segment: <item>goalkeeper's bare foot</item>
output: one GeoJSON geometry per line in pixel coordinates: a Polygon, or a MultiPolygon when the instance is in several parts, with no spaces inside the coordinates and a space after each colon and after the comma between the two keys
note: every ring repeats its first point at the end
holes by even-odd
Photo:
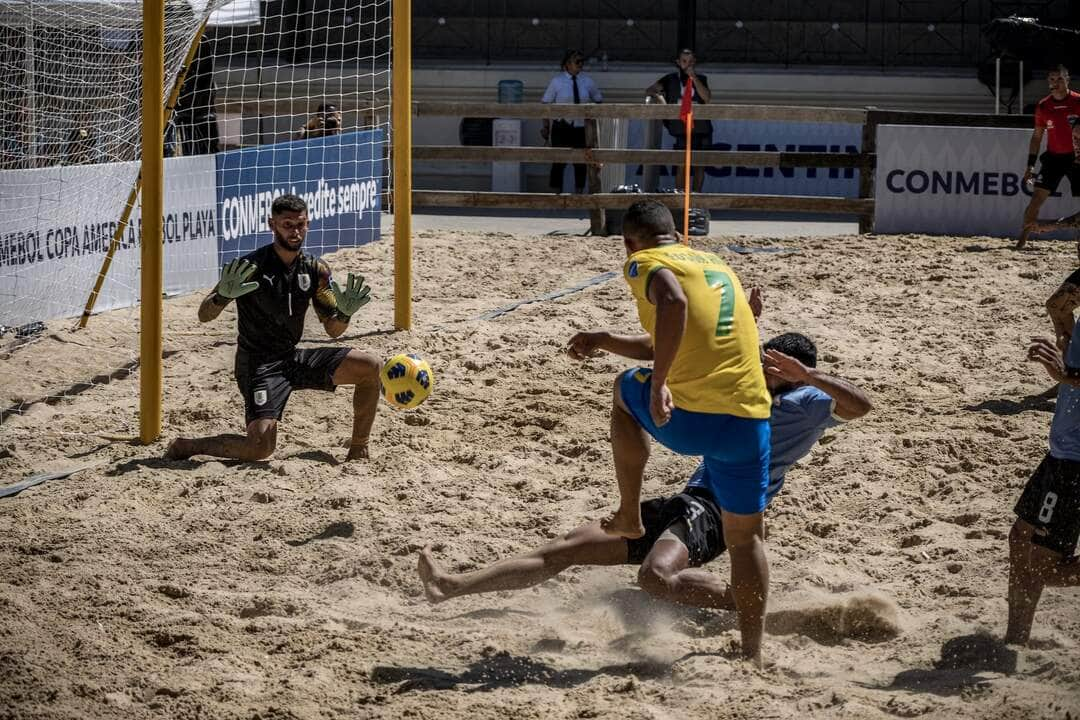
{"type": "Polygon", "coordinates": [[[626,512],[621,509],[600,521],[601,528],[606,534],[631,539],[641,538],[645,532],[639,510],[633,513],[626,512]]]}
{"type": "Polygon", "coordinates": [[[367,440],[362,442],[353,442],[351,443],[347,454],[346,461],[363,460],[370,458],[369,447],[367,440]]]}
{"type": "Polygon", "coordinates": [[[426,547],[421,550],[418,560],[417,568],[424,590],[425,596],[430,603],[437,604],[449,599],[449,580],[446,573],[432,557],[430,547],[426,547]]]}

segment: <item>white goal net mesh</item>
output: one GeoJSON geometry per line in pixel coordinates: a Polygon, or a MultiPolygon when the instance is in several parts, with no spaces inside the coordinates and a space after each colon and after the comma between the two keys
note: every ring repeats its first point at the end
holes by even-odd
{"type": "MultiPolygon", "coordinates": [[[[140,219],[138,200],[125,230],[118,232],[138,177],[141,148],[142,0],[0,0],[0,446],[18,444],[24,412],[53,412],[55,433],[125,435],[137,427],[140,219]],[[105,410],[91,421],[63,411],[82,393],[101,393],[105,410]],[[109,266],[84,329],[75,329],[107,261],[109,266]]],[[[166,0],[165,95],[177,101],[166,109],[163,240],[166,296],[202,293],[215,284],[221,264],[270,241],[265,221],[274,196],[293,192],[308,201],[312,227],[305,250],[317,256],[378,239],[388,165],[391,0],[166,0]]],[[[166,385],[170,353],[198,351],[200,343],[231,342],[236,330],[225,316],[203,334],[188,326],[196,303],[180,297],[165,307],[166,385]],[[179,312],[178,333],[170,340],[171,317],[179,312]]]]}

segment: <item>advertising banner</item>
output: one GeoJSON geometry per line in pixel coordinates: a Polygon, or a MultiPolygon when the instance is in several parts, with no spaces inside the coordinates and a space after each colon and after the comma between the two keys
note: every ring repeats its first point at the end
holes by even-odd
{"type": "Polygon", "coordinates": [[[217,184],[221,263],[246,254],[271,241],[267,221],[273,199],[284,194],[297,194],[307,202],[310,223],[305,249],[313,254],[325,254],[341,248],[361,245],[378,239],[381,232],[381,209],[383,150],[384,134],[382,130],[341,134],[317,139],[267,145],[217,154],[218,179],[217,184]]]}
{"type": "MultiPolygon", "coordinates": [[[[213,287],[224,262],[270,241],[266,220],[274,197],[288,192],[300,195],[308,203],[311,226],[304,248],[316,255],[370,242],[380,237],[384,133],[380,130],[263,146],[220,154],[166,159],[163,228],[165,293],[176,294],[213,287]]],[[[0,171],[0,326],[15,327],[36,321],[80,315],[104,260],[138,170],[137,162],[127,162],[0,171]]],[[[98,311],[138,304],[141,220],[137,209],[123,234],[94,309],[98,311]]]]}
{"type": "MultiPolygon", "coordinates": [[[[860,152],[863,126],[844,123],[828,123],[714,120],[710,149],[722,151],[769,152],[860,152]]],[[[858,197],[858,171],[853,168],[804,168],[720,167],[708,166],[706,170],[703,192],[722,193],[858,197]]],[[[629,130],[628,148],[644,148],[644,122],[632,122],[629,130]]],[[[674,188],[673,169],[661,167],[660,188],[674,188]]],[[[627,182],[633,184],[642,183],[642,167],[630,165],[627,169],[627,182]]],[[[664,149],[672,149],[674,141],[670,133],[661,129],[661,144],[664,149]]]]}
{"type": "MultiPolygon", "coordinates": [[[[1021,229],[1022,217],[1033,190],[1022,182],[1032,130],[1011,128],[978,128],[923,126],[879,126],[877,138],[877,169],[875,179],[875,231],[881,233],[917,233],[1015,237],[1021,229]]],[[[1057,218],[1080,211],[1080,201],[1073,198],[1068,179],[1063,179],[1056,193],[1044,204],[1039,216],[1057,218]]]]}
{"type": "MultiPolygon", "coordinates": [[[[17,326],[36,321],[80,315],[104,260],[138,169],[136,162],[0,171],[0,326],[17,326]]],[[[218,275],[218,246],[216,228],[213,156],[166,159],[166,182],[163,226],[165,291],[171,294],[212,286],[218,275]]],[[[137,209],[121,240],[95,307],[96,311],[132,305],[138,303],[141,217],[137,209]]]]}

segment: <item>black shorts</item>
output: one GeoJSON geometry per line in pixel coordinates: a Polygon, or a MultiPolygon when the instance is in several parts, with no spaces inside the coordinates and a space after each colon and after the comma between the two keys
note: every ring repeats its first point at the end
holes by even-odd
{"type": "Polygon", "coordinates": [[[1056,191],[1062,178],[1067,176],[1069,179],[1071,192],[1073,197],[1080,197],[1080,170],[1075,161],[1074,153],[1056,153],[1044,152],[1040,157],[1041,164],[1035,180],[1035,187],[1044,189],[1051,193],[1056,191]]]}
{"type": "Polygon", "coordinates": [[[646,534],[640,538],[628,540],[628,564],[640,565],[661,535],[669,528],[685,544],[689,552],[689,567],[696,567],[706,564],[725,551],[722,526],[721,511],[706,491],[689,487],[686,492],[665,498],[658,498],[641,503],[641,512],[646,534]]]}
{"type": "Polygon", "coordinates": [[[280,419],[292,391],[296,389],[334,390],[333,374],[351,349],[337,348],[296,349],[289,355],[270,361],[260,362],[243,353],[238,353],[236,359],[235,378],[245,402],[245,423],[264,418],[280,419]]]}
{"type": "Polygon", "coordinates": [[[1080,536],[1080,462],[1055,458],[1048,453],[1031,477],[1015,507],[1015,512],[1018,517],[1037,528],[1032,537],[1033,543],[1068,557],[1075,552],[1080,536]]]}

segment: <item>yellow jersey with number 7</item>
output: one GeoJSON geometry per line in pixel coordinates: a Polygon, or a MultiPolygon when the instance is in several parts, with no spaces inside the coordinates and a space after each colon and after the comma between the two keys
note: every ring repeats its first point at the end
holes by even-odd
{"type": "Polygon", "coordinates": [[[687,298],[687,320],[684,334],[668,376],[667,383],[677,408],[696,412],[728,414],[744,418],[763,419],[770,417],[771,401],[766,386],[760,358],[758,333],[751,309],[736,274],[715,254],[690,248],[680,243],[670,243],[632,253],[624,265],[624,275],[635,298],[641,325],[655,341],[656,308],[648,299],[649,284],[656,272],[666,269],[673,273],[687,298]]]}

